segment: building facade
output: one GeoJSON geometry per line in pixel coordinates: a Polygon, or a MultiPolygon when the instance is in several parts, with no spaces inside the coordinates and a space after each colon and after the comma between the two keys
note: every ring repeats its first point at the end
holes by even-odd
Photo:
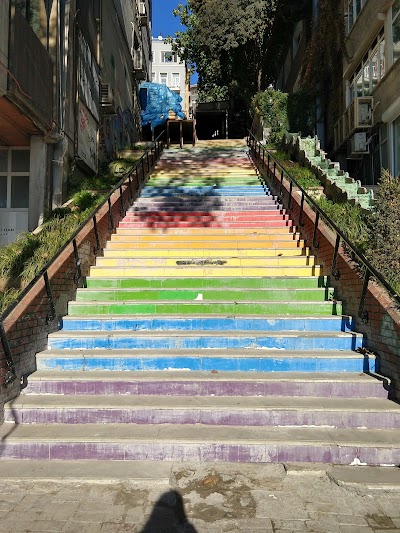
{"type": "Polygon", "coordinates": [[[335,138],[335,149],[338,154],[346,152],[349,163],[355,177],[367,184],[377,184],[382,168],[388,169],[394,177],[400,176],[400,0],[343,0],[343,13],[345,14],[347,59],[343,61],[343,77],[341,89],[341,99],[344,111],[336,125],[335,138]]]}
{"type": "Polygon", "coordinates": [[[185,62],[180,60],[179,56],[172,50],[172,44],[165,44],[163,36],[156,38],[152,38],[152,81],[155,83],[164,84],[174,92],[180,95],[183,98],[181,103],[183,112],[187,117],[189,109],[189,92],[187,71],[185,62]]]}
{"type": "Polygon", "coordinates": [[[14,241],[20,232],[34,230],[43,220],[46,212],[64,202],[68,175],[92,176],[97,174],[99,162],[114,159],[120,149],[128,147],[140,136],[140,114],[138,94],[140,81],[149,79],[151,71],[150,51],[151,47],[151,0],[2,0],[0,11],[0,246],[14,241]]]}
{"type": "MultiPolygon", "coordinates": [[[[346,54],[337,55],[341,58],[340,81],[329,99],[332,105],[323,110],[318,110],[318,100],[316,104],[318,121],[315,128],[324,148],[328,151],[331,158],[340,162],[343,169],[348,170],[353,178],[360,180],[364,185],[374,185],[378,182],[382,168],[388,169],[393,176],[399,177],[400,171],[400,0],[341,0],[337,6],[337,15],[344,18],[345,42],[346,54]]],[[[285,51],[281,68],[277,76],[277,88],[287,92],[296,92],[300,86],[302,69],[308,40],[311,30],[310,19],[318,17],[318,0],[308,1],[298,20],[294,21],[289,49],[285,51]],[[311,18],[306,16],[311,12],[311,18]]]]}

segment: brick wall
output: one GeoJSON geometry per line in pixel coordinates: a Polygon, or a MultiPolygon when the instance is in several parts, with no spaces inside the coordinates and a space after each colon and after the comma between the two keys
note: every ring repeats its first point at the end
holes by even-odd
{"type": "MultiPolygon", "coordinates": [[[[337,267],[341,276],[337,281],[331,274],[336,238],[336,234],[320,219],[316,236],[318,249],[312,250],[316,256],[318,264],[323,265],[325,275],[329,277],[330,286],[335,288],[337,299],[343,301],[343,312],[353,317],[352,322],[354,330],[364,334],[367,349],[377,355],[378,372],[392,381],[391,394],[395,399],[400,400],[400,310],[384,288],[372,280],[368,285],[364,309],[368,314],[368,322],[359,319],[358,313],[364,280],[363,275],[357,265],[340,246],[337,261],[337,267]]],[[[303,225],[300,229],[307,246],[312,246],[316,213],[304,202],[303,219],[303,225]]],[[[299,189],[293,189],[290,215],[295,224],[299,224],[301,196],[299,189]]],[[[273,165],[271,164],[267,175],[267,168],[262,166],[261,161],[255,161],[256,165],[262,176],[266,177],[273,191],[278,195],[280,186],[273,177],[273,165]]],[[[283,187],[283,201],[285,208],[288,204],[289,192],[289,181],[284,178],[283,187]]]]}
{"type": "MultiPolygon", "coordinates": [[[[76,276],[77,272],[73,244],[69,244],[51,264],[47,271],[52,293],[56,314],[55,320],[49,323],[50,308],[43,276],[39,279],[4,320],[4,329],[15,363],[18,379],[6,389],[4,382],[4,377],[7,372],[7,366],[2,345],[0,342],[0,423],[3,418],[2,404],[19,394],[23,378],[36,370],[35,354],[47,348],[47,335],[59,329],[59,324],[62,317],[67,314],[67,306],[69,301],[74,299],[77,287],[82,286],[83,279],[88,275],[90,266],[94,264],[96,256],[95,252],[96,242],[93,219],[83,227],[76,238],[82,275],[82,279],[77,283],[76,276]]],[[[112,231],[122,218],[120,192],[118,188],[111,197],[111,208],[113,216],[114,228],[110,226],[109,208],[107,203],[97,212],[96,217],[100,246],[104,247],[112,231]]],[[[136,196],[139,192],[147,173],[139,166],[138,173],[132,173],[132,189],[136,196]]],[[[128,182],[121,187],[125,210],[129,207],[130,193],[128,182]]],[[[149,163],[152,167],[154,160],[152,156],[149,163]]]]}

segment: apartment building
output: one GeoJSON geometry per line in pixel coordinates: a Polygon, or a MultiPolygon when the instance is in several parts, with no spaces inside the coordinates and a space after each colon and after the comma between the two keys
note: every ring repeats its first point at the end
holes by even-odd
{"type": "Polygon", "coordinates": [[[348,59],[344,58],[343,67],[343,80],[341,88],[341,95],[344,111],[335,127],[335,151],[339,156],[345,152],[349,165],[356,177],[366,184],[374,184],[378,181],[382,168],[387,168],[395,177],[400,176],[400,0],[343,0],[343,10],[347,32],[346,43],[348,59]]]}
{"type": "Polygon", "coordinates": [[[155,83],[164,84],[174,92],[178,94],[182,97],[182,108],[185,115],[188,115],[189,105],[189,89],[187,79],[187,71],[185,62],[180,60],[179,56],[172,50],[172,44],[165,44],[165,40],[161,35],[156,38],[152,38],[152,81],[155,83]]]}
{"type": "MultiPolygon", "coordinates": [[[[324,147],[328,151],[331,158],[340,162],[342,167],[350,172],[352,176],[367,185],[374,185],[378,182],[382,168],[387,168],[396,178],[400,173],[400,0],[341,0],[338,4],[337,11],[338,17],[344,17],[346,54],[342,54],[341,81],[329,100],[332,105],[323,110],[318,108],[318,99],[316,102],[318,122],[315,129],[324,147]]],[[[295,92],[299,89],[304,56],[311,29],[310,20],[318,17],[319,0],[308,0],[298,20],[293,21],[292,34],[289,49],[285,51],[281,68],[277,76],[277,88],[289,92],[295,92]]]]}
{"type": "Polygon", "coordinates": [[[20,232],[34,230],[43,220],[45,211],[62,204],[65,198],[67,177],[73,173],[83,177],[96,175],[98,162],[113,159],[119,150],[126,147],[140,137],[139,83],[150,78],[151,68],[150,54],[151,44],[151,0],[1,0],[0,17],[0,246],[12,242],[20,232]]]}

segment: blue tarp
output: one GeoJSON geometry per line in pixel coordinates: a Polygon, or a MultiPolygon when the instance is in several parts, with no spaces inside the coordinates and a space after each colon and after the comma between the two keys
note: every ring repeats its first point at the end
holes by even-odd
{"type": "Polygon", "coordinates": [[[185,118],[181,107],[182,97],[170,90],[166,85],[149,82],[143,82],[140,86],[140,99],[142,111],[141,116],[142,126],[151,125],[152,131],[156,126],[164,124],[168,118],[168,114],[170,110],[174,111],[179,118],[185,118]]]}

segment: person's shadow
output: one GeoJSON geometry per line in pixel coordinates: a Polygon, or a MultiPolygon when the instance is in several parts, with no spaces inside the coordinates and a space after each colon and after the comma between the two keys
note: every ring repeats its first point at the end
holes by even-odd
{"type": "Polygon", "coordinates": [[[162,495],[155,504],[152,512],[147,522],[140,533],[197,533],[195,528],[189,523],[184,509],[184,505],[182,497],[176,490],[170,490],[162,495]]]}

